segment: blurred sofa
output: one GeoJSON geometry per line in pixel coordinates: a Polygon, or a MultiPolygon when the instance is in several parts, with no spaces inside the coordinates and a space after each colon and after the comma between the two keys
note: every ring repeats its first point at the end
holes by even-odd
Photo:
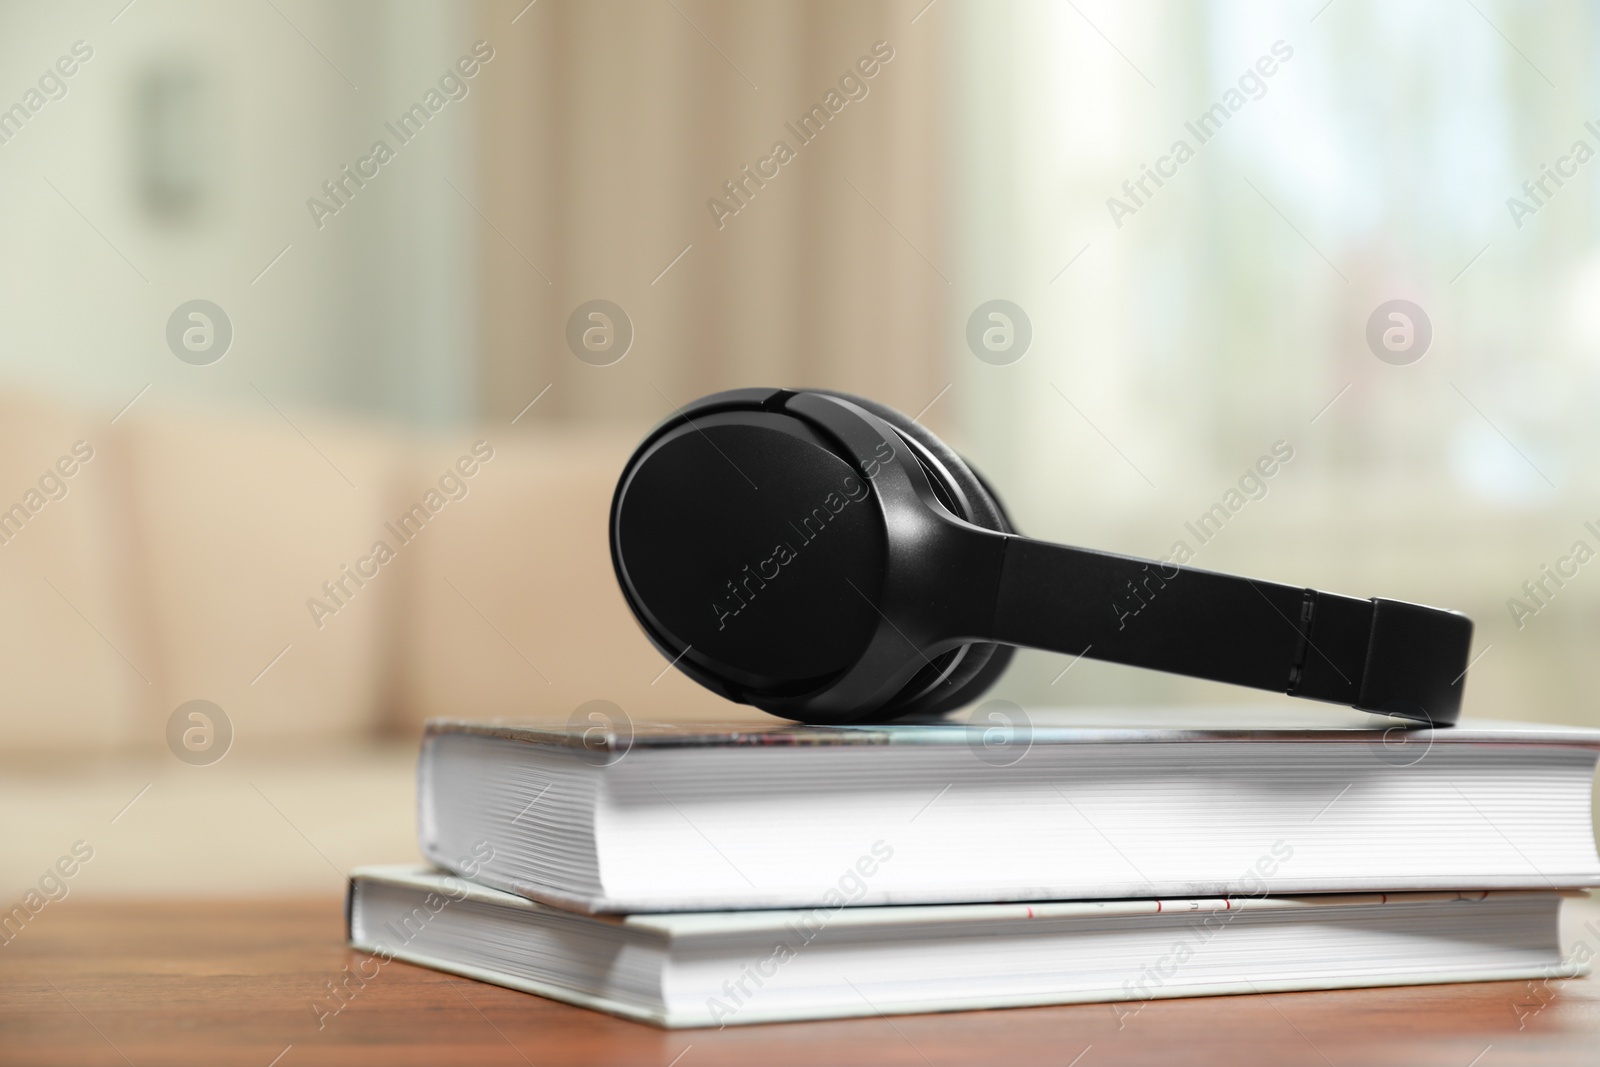
{"type": "Polygon", "coordinates": [[[563,718],[586,699],[605,698],[642,719],[752,716],[673,673],[635,626],[612,577],[605,536],[610,490],[637,433],[629,429],[485,427],[432,441],[341,421],[133,412],[117,421],[28,398],[0,398],[0,507],[18,506],[74,447],[91,454],[70,477],[48,477],[44,505],[21,521],[0,522],[0,588],[10,608],[0,620],[0,745],[7,753],[161,748],[167,716],[184,700],[211,699],[233,718],[238,746],[414,734],[429,715],[563,718]],[[380,566],[372,550],[381,542],[391,554],[380,566]]]}

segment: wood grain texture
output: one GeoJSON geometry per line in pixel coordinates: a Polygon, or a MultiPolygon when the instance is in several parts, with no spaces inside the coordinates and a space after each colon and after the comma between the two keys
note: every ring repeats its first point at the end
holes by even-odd
{"type": "Polygon", "coordinates": [[[1600,988],[1592,977],[1536,988],[1525,982],[1157,1001],[1122,1019],[1107,1004],[669,1032],[396,962],[384,966],[342,1011],[319,1028],[310,1004],[344,968],[367,958],[345,947],[340,901],[318,900],[96,902],[72,900],[51,905],[0,951],[0,1065],[243,1065],[301,1067],[318,1064],[657,1065],[682,1067],[876,1064],[942,1067],[970,1063],[1098,1067],[1108,1064],[1436,1065],[1450,1067],[1596,1063],[1600,1058],[1600,988]]]}

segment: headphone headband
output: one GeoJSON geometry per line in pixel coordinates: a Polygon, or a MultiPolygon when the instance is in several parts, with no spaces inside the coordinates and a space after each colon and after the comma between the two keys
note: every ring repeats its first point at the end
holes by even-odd
{"type": "Polygon", "coordinates": [[[1370,600],[1014,537],[1008,539],[989,639],[1278,692],[1436,724],[1454,723],[1459,715],[1472,632],[1472,621],[1458,613],[1384,598],[1370,600]]]}

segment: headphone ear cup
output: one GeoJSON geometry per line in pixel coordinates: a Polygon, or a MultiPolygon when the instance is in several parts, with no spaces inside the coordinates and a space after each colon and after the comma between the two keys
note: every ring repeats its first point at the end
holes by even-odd
{"type": "MultiPolygon", "coordinates": [[[[930,431],[897,410],[877,402],[841,392],[813,390],[853,404],[887,423],[901,436],[949,508],[957,516],[980,527],[1004,533],[1015,532],[1001,502],[984,479],[959,454],[930,431]]],[[[972,703],[998,679],[1010,662],[1015,649],[991,643],[972,643],[935,658],[932,666],[921,671],[871,719],[879,722],[909,716],[938,714],[972,703]]]]}

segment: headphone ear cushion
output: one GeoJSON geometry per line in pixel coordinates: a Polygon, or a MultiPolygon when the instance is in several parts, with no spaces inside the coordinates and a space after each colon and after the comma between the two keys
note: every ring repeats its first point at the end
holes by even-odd
{"type": "Polygon", "coordinates": [[[873,400],[831,390],[809,390],[817,393],[841,399],[866,411],[892,426],[913,447],[924,453],[923,466],[931,478],[944,482],[947,490],[954,488],[958,506],[954,509],[960,517],[980,527],[1006,533],[1015,532],[1004,509],[990,487],[955,450],[926,428],[897,410],[873,400]],[[935,469],[929,470],[928,458],[935,461],[935,469]]]}
{"type": "MultiPolygon", "coordinates": [[[[996,682],[1009,666],[1016,650],[1013,646],[1000,644],[969,645],[968,657],[947,682],[939,687],[936,700],[916,712],[925,715],[938,715],[973,703],[996,682]],[[986,649],[987,656],[980,655],[986,649]]],[[[967,465],[966,470],[984,491],[998,514],[1002,532],[1016,533],[1001,501],[977,469],[967,465]]]]}
{"type": "MultiPolygon", "coordinates": [[[[869,399],[830,390],[812,390],[854,404],[891,426],[906,442],[930,478],[944,490],[940,496],[957,516],[980,527],[1004,533],[1015,533],[1003,506],[986,481],[954,450],[926,428],[895,409],[869,399]]],[[[942,713],[972,702],[992,685],[1008,666],[1015,649],[991,643],[972,643],[959,650],[959,657],[948,672],[929,670],[920,673],[872,718],[880,720],[942,713]]],[[[947,653],[935,660],[936,667],[945,668],[944,658],[958,653],[947,653]]]]}

